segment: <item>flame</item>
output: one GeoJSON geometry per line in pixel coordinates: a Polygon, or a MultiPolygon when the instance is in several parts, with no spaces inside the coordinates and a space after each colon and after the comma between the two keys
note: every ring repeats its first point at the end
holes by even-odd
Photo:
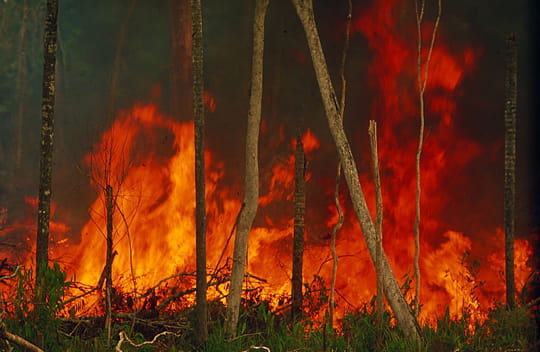
{"type": "MultiPolygon", "coordinates": [[[[57,232],[52,250],[55,257],[71,263],[68,268],[78,281],[93,285],[98,282],[105,264],[105,186],[111,185],[117,205],[114,210],[114,247],[113,278],[115,285],[129,291],[130,279],[135,276],[139,293],[153,286],[162,279],[176,273],[193,273],[195,266],[195,198],[193,124],[177,122],[158,111],[154,104],[136,104],[132,109],[121,112],[84,160],[97,197],[89,209],[89,220],[81,231],[79,243],[72,242],[69,228],[53,222],[50,227],[57,232]]],[[[448,309],[452,317],[459,318],[465,314],[475,321],[483,321],[488,308],[504,296],[504,242],[500,224],[496,223],[480,232],[469,234],[458,221],[449,220],[476,208],[456,201],[456,195],[475,186],[482,187],[482,179],[466,187],[475,178],[466,171],[477,162],[494,164],[497,156],[489,148],[461,135],[456,125],[458,110],[456,99],[460,94],[464,78],[473,72],[482,50],[468,47],[451,51],[444,41],[444,33],[440,31],[433,51],[426,94],[427,134],[422,158],[421,297],[421,320],[432,323],[448,309]]],[[[379,124],[379,150],[385,214],[383,226],[384,247],[395,274],[401,283],[414,278],[411,273],[414,249],[412,232],[415,215],[414,157],[417,145],[416,45],[413,8],[402,0],[378,1],[352,23],[353,32],[365,35],[374,57],[369,67],[368,83],[375,95],[371,115],[379,124]]],[[[286,145],[288,149],[286,157],[273,159],[261,188],[258,215],[250,235],[247,272],[258,279],[268,297],[288,294],[290,290],[292,243],[295,139],[287,140],[283,125],[270,135],[270,146],[286,145]]],[[[337,237],[337,251],[340,256],[336,286],[338,303],[337,318],[371,300],[375,292],[375,271],[348,198],[342,186],[340,197],[346,220],[337,237]]],[[[231,257],[232,249],[228,239],[241,206],[241,198],[233,185],[224,184],[224,176],[228,167],[208,150],[205,155],[206,181],[208,271],[214,270],[222,255],[231,257]]],[[[331,275],[329,236],[317,234],[322,226],[329,233],[337,220],[335,206],[330,203],[324,216],[314,219],[320,223],[306,223],[306,246],[304,256],[304,281],[309,283],[315,275],[328,285],[331,275]]],[[[516,287],[521,291],[531,271],[528,260],[532,255],[531,245],[520,238],[516,243],[516,287]]],[[[321,143],[312,130],[307,130],[302,139],[308,160],[316,158],[321,143]]],[[[359,175],[371,212],[375,210],[373,185],[369,171],[359,175]]],[[[334,180],[306,188],[334,197],[334,180]]],[[[216,111],[216,101],[209,92],[205,92],[204,100],[209,112],[216,111]]],[[[263,134],[271,132],[264,120],[260,128],[263,134]]],[[[315,181],[309,167],[306,176],[309,184],[315,181]]],[[[369,152],[355,151],[365,160],[369,160],[369,152]]],[[[192,278],[174,285],[193,285],[192,278]]],[[[301,63],[305,58],[293,53],[301,63]]],[[[357,137],[365,140],[366,132],[357,137]]],[[[29,246],[36,242],[28,237],[29,246]]],[[[6,221],[0,215],[0,226],[6,221]]]]}

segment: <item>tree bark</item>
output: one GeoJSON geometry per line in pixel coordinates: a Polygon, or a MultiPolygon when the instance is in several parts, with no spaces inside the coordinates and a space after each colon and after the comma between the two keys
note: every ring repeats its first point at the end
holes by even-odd
{"type": "Polygon", "coordinates": [[[303,269],[304,235],[305,201],[305,155],[303,146],[301,136],[297,136],[296,142],[295,161],[295,183],[294,206],[294,223],[293,242],[292,265],[292,303],[291,316],[293,321],[301,317],[303,301],[302,293],[303,269]]]}
{"type": "Polygon", "coordinates": [[[228,335],[236,336],[239,314],[242,283],[245,271],[248,241],[249,233],[258,207],[259,189],[258,148],[258,143],[261,115],[263,83],[264,24],[269,0],[256,0],[253,30],[253,46],[251,86],[246,138],[246,166],[244,204],[239,215],[234,247],[232,271],[227,307],[225,329],[228,335]]]}
{"type": "Polygon", "coordinates": [[[177,118],[186,119],[190,118],[193,113],[193,103],[191,87],[192,75],[191,52],[192,51],[191,20],[190,3],[184,0],[169,0],[170,16],[171,65],[170,80],[170,107],[171,115],[177,118]]]}
{"type": "Polygon", "coordinates": [[[382,240],[383,204],[378,159],[377,134],[377,123],[370,119],[368,132],[370,139],[370,144],[372,163],[373,177],[375,186],[376,204],[376,261],[375,265],[377,278],[377,313],[376,317],[377,321],[377,338],[379,347],[382,341],[383,319],[384,306],[383,289],[383,283],[384,281],[382,267],[382,255],[383,251],[382,240]]]}
{"type": "Polygon", "coordinates": [[[42,119],[41,128],[39,193],[37,228],[36,259],[36,309],[39,310],[45,304],[46,293],[45,270],[48,263],[48,250],[51,194],[54,126],[55,80],[57,33],[58,0],[48,0],[45,20],[44,41],[44,54],[43,75],[41,115],[42,119]]]}
{"type": "Polygon", "coordinates": [[[516,37],[514,33],[507,37],[506,43],[507,47],[507,54],[505,88],[506,93],[505,106],[505,160],[504,183],[505,187],[504,198],[505,247],[506,296],[507,306],[511,309],[516,307],[515,294],[514,261],[515,208],[515,173],[516,151],[516,118],[517,94],[517,52],[516,37]]]}
{"type": "Polygon", "coordinates": [[[113,213],[114,207],[113,190],[111,186],[107,184],[105,192],[106,192],[106,267],[105,271],[106,289],[106,311],[105,328],[107,332],[107,345],[110,345],[111,332],[112,316],[111,298],[112,288],[112,272],[113,250],[113,213]]]}
{"type": "MultiPolygon", "coordinates": [[[[376,238],[375,229],[369,213],[359,180],[355,160],[339,116],[339,104],[330,78],[315,22],[312,0],[292,0],[304,28],[324,106],[331,134],[336,145],[340,161],[341,162],[355,212],[360,224],[372,261],[375,262],[376,244],[376,238]]],[[[404,298],[384,252],[382,252],[382,270],[384,274],[384,291],[401,328],[405,334],[418,340],[421,335],[419,326],[409,306],[404,298]]]]}
{"type": "Polygon", "coordinates": [[[203,63],[203,32],[201,0],[191,0],[193,48],[192,48],[193,82],[193,94],[195,149],[195,172],[196,194],[196,267],[197,271],[196,282],[196,340],[199,344],[203,344],[207,339],[208,334],[207,327],[207,288],[206,265],[206,220],[205,197],[205,171],[204,148],[204,109],[203,98],[204,86],[203,63]]]}

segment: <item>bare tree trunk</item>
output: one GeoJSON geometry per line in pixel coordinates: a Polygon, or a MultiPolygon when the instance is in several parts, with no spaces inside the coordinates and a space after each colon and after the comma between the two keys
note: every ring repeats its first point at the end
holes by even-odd
{"type": "MultiPolygon", "coordinates": [[[[47,298],[47,289],[46,270],[48,266],[49,230],[50,220],[50,209],[52,186],[52,169],[54,126],[55,84],[57,33],[58,0],[47,0],[47,5],[44,34],[44,52],[42,98],[41,116],[42,120],[41,128],[39,193],[38,208],[36,248],[36,265],[35,310],[38,326],[45,324],[43,320],[46,314],[45,306],[47,298]]],[[[37,337],[37,343],[41,348],[44,344],[44,335],[38,330],[37,337]]]]}
{"type": "Polygon", "coordinates": [[[516,307],[515,294],[514,259],[515,208],[515,173],[516,151],[516,118],[517,94],[517,52],[516,37],[514,33],[507,37],[507,55],[505,87],[506,92],[505,109],[505,165],[504,182],[505,186],[504,201],[505,245],[506,294],[506,299],[508,308],[512,309],[516,307]]]}
{"type": "Polygon", "coordinates": [[[239,215],[233,256],[232,274],[227,305],[225,328],[227,334],[235,336],[237,329],[239,313],[242,283],[245,271],[248,241],[249,233],[258,207],[259,187],[258,152],[258,143],[261,114],[263,82],[264,27],[266,11],[270,0],[256,0],[253,33],[252,77],[246,137],[246,165],[244,205],[239,215]]]}
{"type": "MultiPolygon", "coordinates": [[[[335,225],[332,230],[330,247],[333,261],[332,266],[332,271],[329,308],[329,326],[333,329],[335,302],[335,285],[337,276],[338,256],[336,249],[336,240],[337,234],[344,222],[344,217],[339,198],[339,191],[342,167],[341,162],[338,161],[335,184],[334,199],[338,215],[338,221],[335,225]]],[[[341,94],[339,118],[343,124],[346,99],[346,91],[347,83],[345,75],[346,62],[350,39],[350,28],[352,20],[352,0],[348,0],[348,11],[344,45],[342,53],[342,58],[340,71],[341,85],[341,94]]]]}
{"type": "Polygon", "coordinates": [[[372,160],[373,177],[375,186],[376,204],[376,261],[375,265],[377,277],[377,338],[379,346],[382,341],[383,319],[384,308],[383,287],[384,281],[382,267],[382,252],[383,254],[382,237],[383,207],[381,186],[379,170],[377,140],[377,123],[370,119],[368,132],[370,139],[371,156],[372,160]]]}
{"type": "Polygon", "coordinates": [[[107,333],[107,345],[110,345],[112,312],[111,305],[112,279],[113,244],[113,213],[114,209],[113,190],[111,186],[107,183],[106,190],[106,239],[107,243],[106,250],[106,264],[105,268],[106,290],[106,300],[105,304],[106,308],[106,312],[105,326],[107,333]]]}
{"type": "Polygon", "coordinates": [[[171,65],[170,84],[170,110],[173,117],[186,119],[192,116],[193,110],[193,103],[191,87],[192,75],[191,53],[192,49],[191,22],[190,2],[183,0],[169,0],[170,16],[171,65]]]}
{"type": "MultiPolygon", "coordinates": [[[[373,261],[375,263],[376,241],[375,229],[368,210],[358,177],[358,173],[353,155],[339,116],[339,104],[332,85],[316,26],[311,0],[292,0],[305,31],[314,67],[331,133],[337,148],[338,154],[343,167],[345,177],[349,190],[354,209],[361,226],[367,246],[373,261]]],[[[409,336],[416,339],[420,338],[420,328],[409,306],[403,296],[386,257],[383,251],[382,258],[382,268],[384,275],[384,291],[402,330],[409,336]]]]}
{"type": "Polygon", "coordinates": [[[305,203],[305,155],[301,137],[299,134],[296,139],[295,164],[295,183],[294,206],[294,221],[293,244],[292,267],[292,303],[291,316],[293,321],[300,318],[302,314],[303,296],[302,292],[303,272],[304,233],[305,203]]]}
{"type": "Polygon", "coordinates": [[[425,8],[425,0],[419,0],[415,0],[415,7],[417,30],[417,83],[419,95],[419,106],[420,122],[418,146],[415,159],[416,181],[416,199],[415,203],[416,209],[416,215],[414,224],[415,246],[414,262],[415,278],[415,293],[414,304],[415,316],[418,317],[420,309],[420,302],[419,304],[421,277],[419,264],[420,250],[420,232],[421,210],[420,204],[421,200],[421,173],[420,168],[421,156],[424,140],[425,110],[424,95],[427,83],[428,77],[430,60],[441,15],[442,7],[441,0],[438,1],[438,12],[425,65],[425,68],[422,62],[422,24],[425,8]],[[420,1],[420,7],[418,2],[420,1]]]}
{"type": "Polygon", "coordinates": [[[196,340],[199,344],[203,344],[207,339],[207,288],[206,265],[206,220],[205,197],[204,129],[204,111],[203,98],[204,86],[203,63],[203,32],[201,0],[191,0],[192,24],[192,35],[193,41],[192,54],[193,76],[193,97],[194,119],[195,149],[195,172],[196,194],[196,267],[197,271],[196,282],[196,340]]]}
{"type": "Polygon", "coordinates": [[[42,119],[41,132],[39,196],[38,209],[36,254],[36,309],[39,311],[43,306],[46,296],[45,270],[48,262],[48,249],[51,193],[54,123],[55,83],[57,26],[58,6],[58,0],[48,0],[45,23],[44,40],[44,53],[42,99],[41,115],[42,119]]]}

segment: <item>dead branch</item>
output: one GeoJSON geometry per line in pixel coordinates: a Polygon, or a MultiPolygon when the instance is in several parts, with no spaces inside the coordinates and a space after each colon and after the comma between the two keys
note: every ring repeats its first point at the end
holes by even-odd
{"type": "Polygon", "coordinates": [[[252,350],[253,349],[259,350],[261,349],[267,352],[271,352],[271,351],[268,347],[264,346],[253,346],[255,345],[250,346],[247,350],[241,352],[248,352],[252,350]]]}
{"type": "Polygon", "coordinates": [[[11,333],[7,331],[2,317],[0,317],[0,338],[17,345],[22,348],[30,351],[39,352],[44,352],[42,349],[33,344],[21,337],[17,335],[11,333]]]}
{"type": "Polygon", "coordinates": [[[370,143],[373,177],[375,185],[376,203],[376,218],[375,222],[376,228],[376,260],[377,290],[377,326],[378,342],[382,342],[383,316],[383,305],[384,301],[383,294],[383,285],[382,258],[383,249],[382,244],[382,233],[383,211],[382,195],[379,169],[377,140],[377,125],[374,120],[370,120],[368,132],[370,139],[370,143]]]}
{"type": "Polygon", "coordinates": [[[176,337],[180,337],[181,335],[168,331],[164,331],[154,336],[154,338],[150,341],[145,341],[139,344],[133,342],[127,335],[123,330],[119,334],[120,339],[119,340],[115,348],[116,352],[124,352],[121,348],[122,345],[125,341],[134,347],[138,348],[147,345],[152,345],[156,342],[159,337],[167,335],[171,335],[176,337]]]}
{"type": "Polygon", "coordinates": [[[418,145],[415,161],[416,170],[416,216],[414,224],[415,248],[414,260],[415,276],[416,280],[414,304],[414,309],[415,317],[418,318],[419,312],[420,280],[420,270],[419,266],[420,248],[420,228],[421,215],[420,210],[421,188],[421,182],[420,163],[424,139],[425,113],[425,108],[424,95],[427,84],[429,67],[434,46],[436,36],[442,12],[442,7],[441,0],[438,0],[438,12],[432,34],[424,69],[424,74],[422,78],[422,24],[425,7],[425,0],[420,0],[420,8],[418,5],[418,0],[415,0],[415,8],[418,40],[417,49],[417,81],[419,97],[420,123],[418,145]]]}
{"type": "MultiPolygon", "coordinates": [[[[190,294],[196,291],[196,288],[190,288],[190,289],[176,293],[168,297],[161,302],[156,308],[157,312],[163,309],[172,301],[179,298],[180,297],[190,294]]],[[[223,279],[212,283],[208,283],[208,287],[212,286],[216,286],[224,283],[230,280],[228,279],[223,279]]]]}
{"type": "Polygon", "coordinates": [[[196,276],[195,272],[188,273],[184,272],[180,273],[179,273],[171,275],[160,280],[158,283],[151,287],[145,290],[145,293],[135,297],[135,301],[146,297],[150,295],[152,291],[159,287],[160,285],[169,280],[180,277],[185,276],[190,276],[194,277],[196,276]]]}

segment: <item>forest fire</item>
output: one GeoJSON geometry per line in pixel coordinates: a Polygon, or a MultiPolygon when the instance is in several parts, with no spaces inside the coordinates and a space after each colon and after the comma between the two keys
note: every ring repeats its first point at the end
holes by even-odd
{"type": "MultiPolygon", "coordinates": [[[[113,281],[120,291],[132,292],[134,277],[138,292],[142,292],[169,275],[194,272],[194,216],[193,127],[191,123],[178,123],[161,114],[153,104],[135,106],[132,110],[121,113],[111,128],[103,134],[93,153],[85,158],[92,175],[92,183],[101,194],[90,208],[91,219],[83,229],[80,245],[59,240],[51,250],[53,258],[61,260],[80,282],[94,286],[100,278],[105,262],[105,203],[102,186],[104,175],[108,175],[114,188],[118,207],[115,213],[113,281]],[[155,151],[163,146],[163,140],[167,140],[169,150],[157,155],[155,151]]],[[[498,272],[502,270],[503,247],[500,229],[483,247],[489,255],[480,268],[471,255],[474,240],[452,230],[437,232],[443,226],[429,213],[424,232],[422,264],[423,292],[421,319],[432,322],[447,309],[455,319],[465,312],[480,320],[495,301],[501,299],[504,291],[503,281],[498,272]]],[[[290,289],[292,214],[280,219],[265,218],[266,226],[255,227],[251,232],[248,265],[249,274],[264,280],[263,297],[276,297],[289,294],[290,289]]],[[[338,313],[341,317],[346,311],[370,301],[375,292],[375,273],[357,223],[346,206],[347,222],[338,236],[337,251],[341,257],[337,280],[338,313]]],[[[206,155],[207,174],[208,268],[212,270],[225,262],[221,257],[241,204],[234,192],[219,182],[227,168],[208,151],[206,155]]],[[[397,276],[402,278],[411,268],[411,236],[398,235],[410,233],[400,219],[413,216],[407,197],[413,197],[411,189],[403,189],[399,183],[392,189],[389,179],[399,173],[398,165],[392,165],[392,170],[384,180],[386,198],[385,247],[397,276]],[[393,208],[389,202],[397,202],[401,207],[393,208]],[[390,195],[399,197],[396,201],[390,195]]],[[[294,185],[294,155],[293,150],[283,164],[273,165],[269,193],[261,195],[259,203],[262,208],[274,202],[291,201],[294,185]]],[[[310,282],[316,274],[328,284],[331,272],[328,245],[307,242],[305,256],[304,282],[310,282]]],[[[522,288],[531,270],[526,263],[533,250],[526,241],[516,241],[516,271],[518,288],[522,288]]],[[[315,158],[319,142],[309,129],[303,138],[307,156],[315,158]]],[[[445,179],[445,165],[439,160],[436,177],[445,179]]],[[[329,218],[324,221],[329,230],[336,219],[332,209],[329,218]]],[[[369,198],[372,194],[366,175],[362,175],[369,198]]],[[[426,175],[427,190],[438,186],[426,175]]],[[[381,148],[382,162],[390,151],[381,148]]],[[[232,249],[230,244],[224,256],[231,256],[232,249]]],[[[188,275],[187,284],[192,286],[193,278],[188,275]]],[[[440,207],[436,202],[426,209],[440,207]]],[[[306,230],[309,238],[309,223],[306,230]]]]}
{"type": "MultiPolygon", "coordinates": [[[[60,262],[75,281],[91,287],[102,282],[106,260],[107,188],[111,187],[114,201],[112,282],[116,290],[136,298],[148,296],[158,289],[166,289],[172,294],[183,290],[192,292],[195,286],[195,217],[194,130],[192,122],[179,122],[152,103],[137,103],[118,114],[84,158],[84,171],[97,196],[88,209],[88,220],[77,237],[67,225],[56,221],[52,208],[50,258],[60,262]]],[[[501,206],[488,198],[474,197],[485,181],[477,170],[487,165],[496,165],[502,154],[501,144],[485,145],[464,133],[460,127],[458,100],[465,78],[473,74],[483,48],[449,46],[443,32],[438,34],[431,58],[426,89],[426,137],[422,157],[422,214],[420,247],[421,295],[419,321],[434,325],[446,312],[455,320],[467,315],[472,323],[485,321],[489,309],[504,299],[504,241],[502,209],[500,219],[476,225],[474,212],[483,206],[495,214],[501,206]]],[[[378,137],[384,210],[383,233],[385,253],[408,301],[413,301],[414,276],[413,272],[415,203],[415,154],[418,143],[418,111],[416,45],[411,13],[397,11],[402,0],[377,1],[352,23],[352,35],[363,35],[373,56],[368,68],[368,86],[373,98],[370,118],[377,121],[380,133],[378,137]]],[[[271,131],[263,119],[262,134],[279,134],[279,144],[287,144],[287,154],[270,165],[260,165],[269,175],[267,184],[262,184],[257,217],[249,237],[247,277],[257,282],[257,294],[271,302],[272,309],[287,306],[291,291],[293,212],[287,213],[280,205],[293,203],[294,193],[296,139],[285,137],[283,130],[271,131]]],[[[236,219],[243,204],[237,184],[228,184],[225,176],[241,174],[233,168],[243,169],[219,159],[217,150],[207,149],[205,155],[206,180],[207,262],[210,299],[225,303],[228,281],[219,277],[229,275],[236,219]]],[[[344,184],[339,197],[344,210],[345,223],[337,235],[336,249],[339,257],[336,285],[336,320],[342,319],[347,312],[369,304],[376,292],[376,273],[344,184]]],[[[318,233],[324,227],[329,234],[339,218],[334,204],[316,204],[325,209],[313,224],[306,221],[303,271],[306,290],[317,289],[329,290],[332,268],[329,237],[318,233]]],[[[319,158],[319,148],[328,147],[315,129],[308,125],[301,135],[307,161],[306,179],[309,190],[331,195],[335,191],[333,181],[314,185],[317,170],[309,168],[309,161],[319,158]]],[[[22,258],[12,255],[8,260],[33,266],[35,226],[33,219],[5,228],[8,209],[0,209],[0,230],[3,234],[24,233],[28,256],[22,258]]],[[[533,255],[531,243],[521,238],[515,241],[515,276],[518,293],[524,289],[533,271],[529,263],[533,255]]],[[[371,173],[360,167],[360,180],[373,219],[375,214],[375,192],[371,173]]],[[[102,303],[96,294],[91,304],[78,308],[77,315],[103,313],[102,303]]],[[[220,109],[219,101],[210,92],[204,92],[204,104],[209,113],[220,109]]],[[[369,150],[353,150],[360,165],[370,162],[369,150]]],[[[367,140],[367,130],[349,135],[350,139],[367,140]]],[[[310,314],[322,321],[327,301],[322,309],[310,314]]],[[[424,42],[429,42],[432,24],[426,24],[424,42]]],[[[37,199],[27,197],[24,202],[37,209],[37,199]]],[[[194,304],[194,297],[186,296],[187,305],[194,304]]],[[[350,100],[360,92],[347,92],[350,100]]],[[[332,169],[338,160],[329,160],[332,169]]],[[[426,47],[421,56],[428,56],[426,47]]],[[[307,58],[302,51],[297,56],[307,58]]],[[[345,115],[345,120],[357,118],[345,115]]]]}

